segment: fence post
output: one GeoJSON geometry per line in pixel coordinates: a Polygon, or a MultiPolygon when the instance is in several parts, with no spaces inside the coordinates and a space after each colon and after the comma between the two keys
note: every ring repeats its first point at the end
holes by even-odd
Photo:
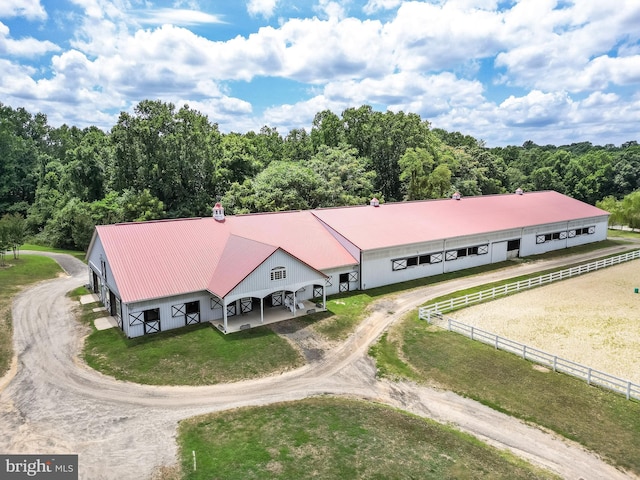
{"type": "Polygon", "coordinates": [[[451,331],[451,318],[449,318],[448,321],[448,330],[451,331]]]}
{"type": "Polygon", "coordinates": [[[527,349],[526,345],[523,345],[523,359],[527,360],[526,359],[526,347],[527,349]]]}
{"type": "Polygon", "coordinates": [[[630,400],[631,388],[631,382],[629,381],[627,382],[626,399],[629,400],[630,400]]]}
{"type": "Polygon", "coordinates": [[[497,351],[498,347],[498,337],[499,339],[498,335],[495,335],[495,348],[497,351]]]}
{"type": "Polygon", "coordinates": [[[587,381],[588,385],[590,385],[591,379],[591,373],[592,369],[590,368],[588,368],[587,377],[587,381]]]}
{"type": "Polygon", "coordinates": [[[553,371],[556,372],[557,364],[557,356],[554,355],[553,362],[553,371]]]}
{"type": "Polygon", "coordinates": [[[475,327],[471,326],[471,337],[470,335],[471,340],[474,340],[474,328],[475,327]]]}

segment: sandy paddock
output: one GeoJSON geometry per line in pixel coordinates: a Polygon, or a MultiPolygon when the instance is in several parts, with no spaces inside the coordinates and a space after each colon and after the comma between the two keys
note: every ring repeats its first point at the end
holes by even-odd
{"type": "Polygon", "coordinates": [[[633,293],[635,288],[640,288],[640,259],[587,274],[452,313],[451,317],[457,320],[558,356],[640,384],[640,294],[633,293]]]}

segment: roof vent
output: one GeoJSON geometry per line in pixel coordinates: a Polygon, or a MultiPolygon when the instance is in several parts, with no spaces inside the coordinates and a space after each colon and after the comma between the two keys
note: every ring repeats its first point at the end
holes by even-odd
{"type": "Polygon", "coordinates": [[[524,192],[523,191],[521,188],[517,188],[515,192],[516,195],[523,195],[524,192]]]}
{"type": "Polygon", "coordinates": [[[371,199],[370,204],[371,206],[378,207],[380,206],[379,200],[375,197],[371,199]]]}
{"type": "Polygon", "coordinates": [[[461,198],[461,194],[457,191],[452,195],[452,199],[456,200],[460,200],[461,198]]]}
{"type": "Polygon", "coordinates": [[[213,217],[216,221],[220,222],[224,221],[225,217],[224,213],[224,209],[219,201],[214,205],[213,210],[213,217]]]}

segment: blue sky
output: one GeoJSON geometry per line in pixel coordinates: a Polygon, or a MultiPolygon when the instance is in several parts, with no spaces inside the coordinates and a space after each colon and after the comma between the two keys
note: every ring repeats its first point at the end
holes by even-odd
{"type": "Polygon", "coordinates": [[[258,130],[265,124],[285,135],[291,128],[310,128],[315,113],[327,109],[339,114],[346,108],[368,104],[377,109],[417,113],[435,127],[474,136],[490,146],[519,145],[528,140],[543,145],[587,141],[602,145],[640,139],[640,0],[601,0],[440,0],[418,1],[384,0],[175,0],[0,0],[0,103],[46,114],[51,125],[98,126],[107,130],[117,122],[118,115],[145,99],[160,99],[180,107],[185,104],[207,115],[224,132],[258,130]]]}

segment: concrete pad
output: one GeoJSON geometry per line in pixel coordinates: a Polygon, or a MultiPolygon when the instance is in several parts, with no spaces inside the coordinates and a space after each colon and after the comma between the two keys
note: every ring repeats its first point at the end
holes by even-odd
{"type": "Polygon", "coordinates": [[[97,330],[105,330],[111,328],[117,327],[118,326],[116,318],[111,316],[112,317],[103,317],[99,318],[94,321],[94,324],[97,330]]]}
{"type": "Polygon", "coordinates": [[[102,306],[101,307],[97,307],[92,309],[92,313],[93,312],[107,311],[106,307],[102,306]]]}
{"type": "Polygon", "coordinates": [[[80,297],[80,304],[85,304],[94,303],[100,301],[100,300],[97,294],[90,294],[84,295],[80,297]]]}

